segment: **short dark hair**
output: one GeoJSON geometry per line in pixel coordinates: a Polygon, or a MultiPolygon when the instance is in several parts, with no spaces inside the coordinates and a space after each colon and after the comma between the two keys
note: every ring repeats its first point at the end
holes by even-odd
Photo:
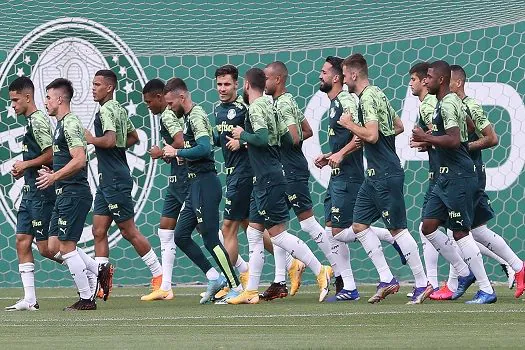
{"type": "Polygon", "coordinates": [[[342,63],[343,66],[356,69],[362,74],[365,76],[368,76],[368,67],[367,62],[363,55],[359,53],[355,53],[345,59],[342,63]]]}
{"type": "Polygon", "coordinates": [[[148,94],[146,93],[158,94],[162,94],[164,90],[165,86],[165,84],[162,80],[158,79],[152,79],[145,84],[142,90],[143,95],[148,94]]]}
{"type": "Polygon", "coordinates": [[[332,70],[335,74],[339,76],[341,83],[343,82],[343,78],[344,78],[342,69],[342,65],[343,59],[339,57],[335,56],[328,56],[325,61],[326,62],[330,63],[332,66],[332,70]]]}
{"type": "Polygon", "coordinates": [[[34,90],[34,85],[32,81],[29,77],[23,76],[21,76],[14,80],[9,86],[9,91],[15,91],[18,93],[22,92],[24,90],[30,90],[33,94],[34,90]]]}
{"type": "Polygon", "coordinates": [[[216,69],[215,74],[215,78],[217,78],[220,76],[226,75],[230,75],[232,77],[234,81],[238,81],[238,74],[239,76],[238,70],[234,65],[228,64],[220,67],[216,69]]]}
{"type": "Polygon", "coordinates": [[[257,90],[262,91],[264,91],[266,83],[266,78],[265,74],[263,70],[259,68],[250,68],[245,74],[246,82],[247,80],[250,85],[250,86],[257,90]]]}
{"type": "Polygon", "coordinates": [[[450,81],[451,73],[451,68],[447,61],[441,60],[436,61],[431,63],[429,68],[431,68],[435,70],[441,76],[445,77],[445,81],[448,82],[450,81]]]}
{"type": "Polygon", "coordinates": [[[410,69],[409,73],[410,75],[415,74],[421,80],[427,77],[428,69],[430,65],[428,62],[421,62],[416,64],[410,69]]]}
{"type": "Polygon", "coordinates": [[[466,77],[467,78],[465,70],[459,65],[452,65],[450,66],[451,72],[461,73],[461,79],[464,81],[466,81],[466,77]]]}
{"type": "Polygon", "coordinates": [[[102,76],[106,79],[110,81],[110,82],[116,90],[117,86],[117,77],[115,73],[111,70],[109,70],[103,69],[105,70],[100,70],[95,73],[95,76],[102,76]]]}
{"type": "Polygon", "coordinates": [[[65,98],[70,101],[72,99],[74,92],[73,86],[70,80],[63,78],[57,78],[50,83],[46,86],[46,90],[53,89],[62,89],[65,94],[65,98]]]}
{"type": "Polygon", "coordinates": [[[179,91],[188,92],[188,90],[187,86],[184,81],[180,78],[170,78],[172,79],[168,80],[164,88],[164,94],[166,94],[169,92],[174,92],[179,91]]]}

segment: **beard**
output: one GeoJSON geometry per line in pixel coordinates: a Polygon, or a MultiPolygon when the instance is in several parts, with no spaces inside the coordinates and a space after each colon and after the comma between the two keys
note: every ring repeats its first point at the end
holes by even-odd
{"type": "Polygon", "coordinates": [[[175,112],[175,114],[178,118],[182,118],[184,115],[184,109],[181,105],[179,108],[175,109],[174,114],[175,112]]]}
{"type": "Polygon", "coordinates": [[[246,91],[245,89],[243,92],[243,99],[244,103],[248,105],[249,103],[249,97],[247,92],[246,91]]]}
{"type": "Polygon", "coordinates": [[[322,92],[327,93],[332,90],[333,84],[332,86],[331,82],[325,82],[321,81],[320,83],[319,90],[322,92]]]}

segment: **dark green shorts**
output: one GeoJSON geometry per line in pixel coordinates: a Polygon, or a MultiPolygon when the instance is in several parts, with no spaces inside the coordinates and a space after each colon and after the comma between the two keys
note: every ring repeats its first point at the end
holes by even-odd
{"type": "Polygon", "coordinates": [[[237,176],[228,176],[226,179],[226,187],[224,213],[223,217],[227,220],[242,221],[249,218],[251,193],[253,189],[253,177],[238,178],[237,176]]]}
{"type": "Polygon", "coordinates": [[[164,201],[162,213],[162,217],[177,219],[181,210],[183,204],[187,196],[188,190],[189,185],[187,183],[177,186],[169,185],[164,201]]]}
{"type": "Polygon", "coordinates": [[[123,222],[134,217],[134,205],[131,193],[133,185],[131,181],[125,182],[115,182],[103,185],[98,187],[95,197],[93,215],[109,216],[117,223],[123,222]]]}
{"type": "Polygon", "coordinates": [[[58,195],[53,210],[51,221],[49,236],[57,235],[60,241],[71,241],[78,242],[81,238],[86,218],[91,208],[93,199],[89,191],[84,191],[81,193],[65,193],[58,195]]]}
{"type": "Polygon", "coordinates": [[[390,230],[407,228],[407,223],[403,189],[404,183],[404,175],[399,176],[393,176],[373,180],[369,177],[366,177],[359,190],[354,208],[353,222],[362,224],[369,225],[381,218],[382,218],[386,228],[390,230]]]}
{"type": "Polygon", "coordinates": [[[429,198],[435,185],[435,180],[429,180],[428,185],[427,191],[425,193],[423,203],[421,207],[421,221],[423,220],[425,212],[425,209],[429,198]]]}
{"type": "Polygon", "coordinates": [[[215,172],[211,173],[200,174],[189,182],[188,193],[180,212],[175,229],[175,237],[189,237],[197,226],[201,235],[213,234],[217,235],[219,228],[219,207],[222,195],[222,186],[215,172]]]}
{"type": "Polygon", "coordinates": [[[287,184],[286,187],[286,196],[287,204],[289,209],[293,209],[295,215],[299,215],[313,208],[309,185],[309,178],[299,177],[286,177],[287,184]]]}
{"type": "Polygon", "coordinates": [[[454,231],[463,231],[471,229],[474,216],[474,199],[477,188],[477,179],[472,177],[448,179],[441,176],[436,180],[436,183],[426,205],[424,219],[437,219],[441,221],[444,226],[454,231]]]}
{"type": "Polygon", "coordinates": [[[252,193],[253,199],[250,206],[250,222],[260,223],[262,217],[265,228],[270,228],[282,223],[286,223],[289,219],[289,211],[286,199],[286,183],[278,184],[270,186],[260,186],[262,187],[255,186],[252,193]]]}
{"type": "Polygon", "coordinates": [[[353,217],[355,202],[362,183],[357,182],[337,181],[330,180],[324,202],[325,218],[325,222],[332,222],[332,227],[339,228],[347,228],[351,226],[353,222],[353,217]]]}
{"type": "Polygon", "coordinates": [[[491,206],[491,202],[488,196],[485,191],[479,188],[475,195],[474,206],[474,216],[472,224],[472,229],[482,225],[486,223],[495,217],[495,214],[491,206]]]}
{"type": "Polygon", "coordinates": [[[22,198],[18,211],[17,217],[16,234],[26,234],[34,236],[37,241],[47,240],[49,235],[49,228],[54,205],[56,200],[50,201],[45,198],[22,198]]]}

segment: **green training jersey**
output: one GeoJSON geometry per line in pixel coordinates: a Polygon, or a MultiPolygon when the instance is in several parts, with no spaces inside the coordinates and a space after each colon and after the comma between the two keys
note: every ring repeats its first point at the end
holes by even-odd
{"type": "Polygon", "coordinates": [[[253,177],[253,171],[250,164],[247,148],[242,146],[238,151],[230,151],[226,146],[229,141],[226,136],[232,137],[231,131],[237,126],[244,126],[248,109],[244,103],[240,95],[233,102],[225,103],[219,103],[215,109],[215,123],[224,160],[225,171],[227,176],[234,176],[240,178],[253,177]]]}
{"type": "MultiPolygon", "coordinates": [[[[162,137],[166,144],[172,145],[174,141],[173,137],[179,132],[183,132],[184,126],[183,120],[178,118],[173,111],[168,108],[166,108],[162,113],[160,117],[160,133],[162,137]]],[[[179,163],[176,159],[172,159],[171,164],[170,180],[170,184],[173,183],[177,184],[179,183],[183,185],[184,181],[187,177],[187,166],[186,162],[179,163]],[[178,181],[172,181],[171,179],[176,180],[178,181]]]]}
{"type": "MultiPolygon", "coordinates": [[[[27,161],[32,160],[40,156],[45,150],[53,145],[53,141],[51,124],[48,117],[38,110],[28,116],[26,116],[27,126],[23,141],[22,151],[23,161],[27,161]]],[[[43,190],[36,189],[36,180],[40,167],[26,168],[24,174],[23,198],[43,197],[43,196],[51,200],[55,195],[55,191],[53,187],[43,190]]]]}
{"type": "MultiPolygon", "coordinates": [[[[437,105],[437,100],[436,96],[431,94],[427,93],[419,107],[418,114],[418,124],[425,132],[429,130],[427,125],[431,125],[436,105],[437,105]]],[[[439,173],[439,162],[437,154],[435,148],[431,146],[427,151],[429,159],[429,180],[432,181],[436,178],[439,173]]]]}
{"type": "Polygon", "coordinates": [[[281,160],[286,176],[292,176],[309,177],[308,163],[302,151],[303,134],[301,125],[305,119],[304,115],[299,108],[295,99],[290,93],[286,92],[275,99],[273,103],[274,109],[277,114],[279,122],[285,127],[284,134],[281,138],[281,160]],[[293,125],[296,126],[300,141],[298,145],[294,145],[291,135],[285,135],[289,132],[288,127],[293,125]]]}
{"type": "MultiPolygon", "coordinates": [[[[468,117],[470,117],[474,123],[475,127],[475,131],[468,134],[468,141],[471,142],[478,140],[482,137],[481,131],[491,124],[481,105],[472,97],[467,96],[462,100],[463,106],[468,117]]],[[[470,156],[473,160],[474,164],[483,166],[482,151],[480,148],[479,150],[469,151],[470,156]]]]}
{"type": "Polygon", "coordinates": [[[256,178],[255,186],[263,186],[271,184],[285,183],[283,173],[282,165],[280,161],[280,154],[279,150],[280,144],[280,135],[277,118],[271,102],[267,97],[262,96],[254,100],[250,105],[245,128],[247,132],[252,134],[261,129],[268,129],[268,144],[261,146],[248,145],[248,151],[250,162],[256,178]]]}
{"type": "Polygon", "coordinates": [[[361,93],[359,97],[359,121],[363,126],[370,122],[374,121],[378,123],[379,135],[377,142],[374,144],[364,142],[364,151],[368,162],[367,175],[370,177],[381,177],[401,175],[403,174],[399,158],[396,153],[395,144],[395,135],[394,120],[398,117],[382,90],[375,86],[368,85],[361,93]]]}
{"type": "Polygon", "coordinates": [[[109,100],[101,106],[95,117],[94,126],[96,137],[102,137],[108,131],[113,131],[116,135],[116,147],[106,148],[95,147],[98,165],[99,181],[100,185],[113,182],[113,180],[126,181],[132,180],[126,158],[126,151],[127,135],[135,129],[128,117],[127,111],[115,100],[109,100]]]}
{"type": "MultiPolygon", "coordinates": [[[[334,153],[338,152],[350,142],[354,136],[349,130],[338,124],[338,122],[343,114],[348,112],[352,114],[355,123],[357,122],[358,112],[356,100],[348,91],[342,91],[330,102],[329,117],[329,127],[328,131],[329,139],[330,151],[334,153]]],[[[341,162],[338,168],[331,169],[331,180],[344,181],[361,182],[364,180],[363,149],[358,149],[345,157],[341,162]]]]}
{"type": "MultiPolygon", "coordinates": [[[[58,121],[54,134],[53,149],[53,170],[56,172],[61,169],[72,160],[70,150],[78,147],[82,147],[86,153],[87,145],[83,126],[79,117],[69,112],[62,120],[58,121]]],[[[85,187],[89,192],[89,185],[87,179],[87,162],[86,166],[76,173],[65,179],[56,182],[55,185],[57,192],[66,192],[71,187],[85,187]]]]}
{"type": "Polygon", "coordinates": [[[432,135],[437,136],[442,136],[446,134],[446,130],[454,127],[458,127],[460,132],[460,146],[456,149],[449,149],[436,147],[440,165],[439,171],[439,175],[448,178],[455,178],[466,177],[475,175],[474,168],[474,164],[468,153],[467,148],[468,136],[466,120],[466,115],[463,108],[461,99],[454,93],[448,93],[442,100],[437,103],[432,123],[433,128],[432,135]]]}
{"type": "MultiPolygon", "coordinates": [[[[205,111],[201,106],[194,105],[190,111],[183,116],[184,124],[183,137],[184,135],[184,148],[191,148],[196,146],[197,144],[196,140],[202,137],[209,137],[209,142],[213,145],[213,137],[212,128],[205,111]]],[[[188,166],[188,174],[190,178],[198,174],[212,172],[216,171],[215,166],[215,162],[213,154],[213,148],[207,155],[197,160],[187,160],[188,166]]]]}

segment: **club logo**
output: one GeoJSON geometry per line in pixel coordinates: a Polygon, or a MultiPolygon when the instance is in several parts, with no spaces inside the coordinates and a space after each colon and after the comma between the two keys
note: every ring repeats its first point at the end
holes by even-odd
{"type": "MultiPolygon", "coordinates": [[[[9,174],[15,160],[22,160],[22,139],[26,130],[23,119],[17,118],[10,105],[7,86],[19,76],[29,76],[35,84],[35,101],[38,108],[44,111],[45,86],[55,78],[63,77],[72,81],[75,92],[72,101],[72,110],[82,121],[85,127],[93,131],[93,122],[99,105],[92,99],[91,84],[95,72],[101,69],[111,69],[117,74],[118,82],[115,97],[126,109],[139,134],[140,144],[129,149],[127,153],[128,164],[134,181],[132,193],[135,204],[135,220],[139,216],[147,201],[156,171],[156,161],[152,161],[147,153],[150,145],[158,143],[158,122],[143,103],[141,91],[147,80],[144,71],[134,53],[115,33],[98,23],[82,18],[61,18],[39,26],[26,35],[11,51],[0,68],[0,110],[3,114],[0,126],[0,150],[3,160],[0,164],[0,180],[3,185],[0,189],[0,209],[6,219],[14,229],[16,225],[16,214],[22,195],[23,179],[16,180],[9,174]]],[[[98,179],[98,171],[96,155],[93,147],[88,147],[89,163],[89,182],[94,195],[98,179]]],[[[92,242],[91,213],[85,225],[80,242],[92,242]]],[[[110,247],[114,246],[121,238],[120,232],[112,227],[108,235],[110,247]]],[[[92,245],[88,245],[87,253],[94,251],[92,245]]],[[[51,117],[51,122],[56,126],[56,121],[51,117]]]]}

